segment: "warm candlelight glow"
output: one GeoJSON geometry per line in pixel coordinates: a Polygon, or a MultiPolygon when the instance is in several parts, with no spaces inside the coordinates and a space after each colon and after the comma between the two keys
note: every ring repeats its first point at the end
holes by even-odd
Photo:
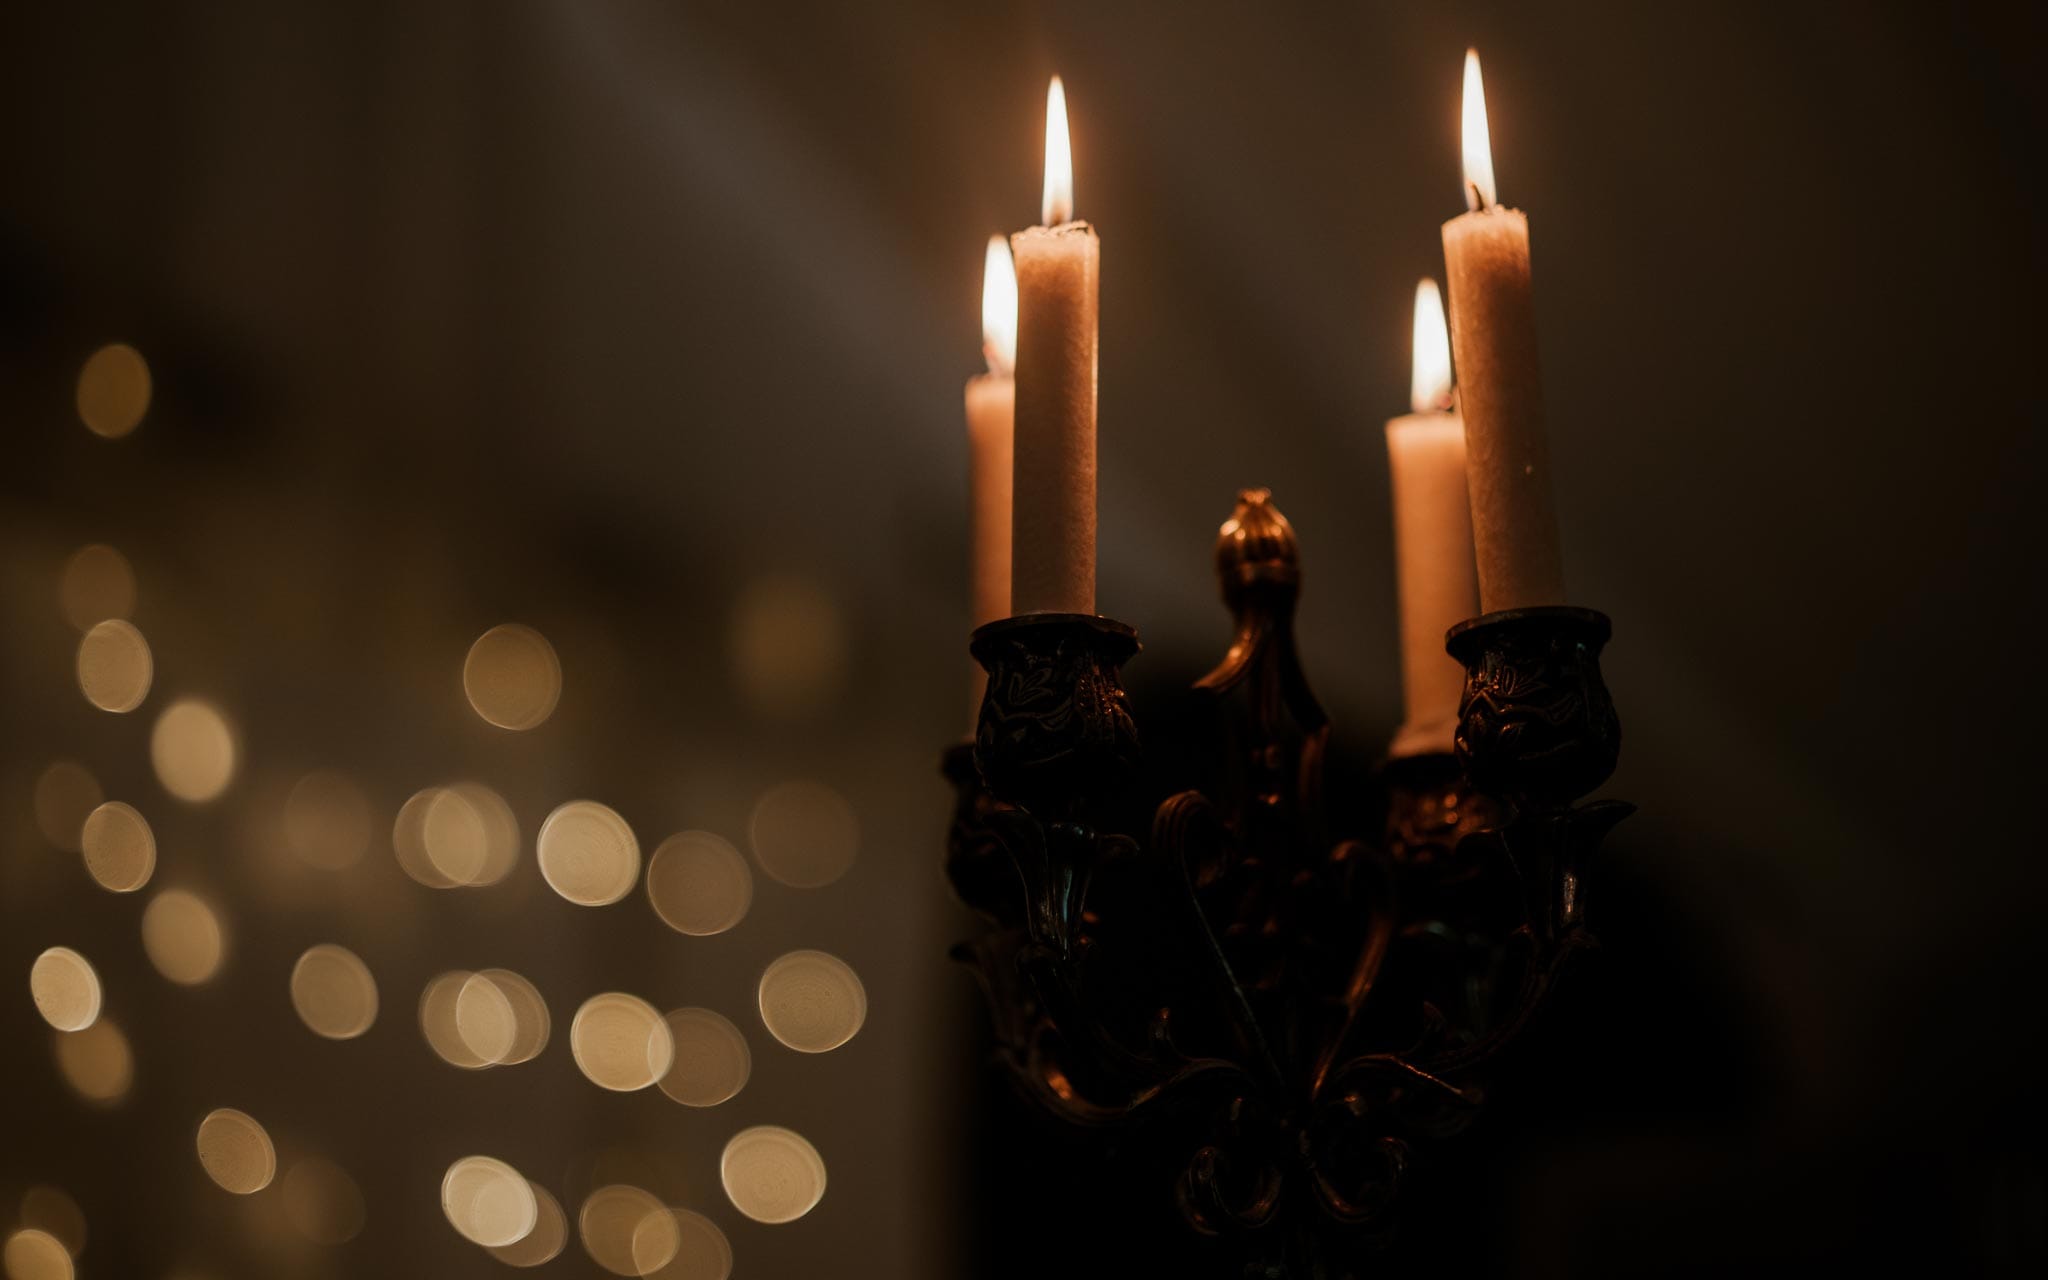
{"type": "Polygon", "coordinates": [[[982,309],[985,356],[990,373],[1007,376],[1014,372],[1016,351],[1018,299],[1014,265],[1008,241],[1003,235],[990,236],[986,249],[982,309]]]}
{"type": "Polygon", "coordinates": [[[1451,405],[1452,374],[1449,340],[1439,288],[1433,279],[1426,277],[1420,280],[1416,288],[1412,335],[1411,407],[1416,414],[1447,410],[1451,405]]]}
{"type": "Polygon", "coordinates": [[[1464,68],[1462,129],[1464,174],[1468,207],[1475,210],[1491,207],[1497,203],[1497,193],[1491,156],[1490,139],[1479,60],[1475,50],[1468,48],[1464,68]]]}
{"type": "Polygon", "coordinates": [[[1071,148],[1066,104],[1062,81],[1054,75],[1048,90],[1042,222],[1046,226],[1054,226],[1073,220],[1074,211],[1071,148]]]}

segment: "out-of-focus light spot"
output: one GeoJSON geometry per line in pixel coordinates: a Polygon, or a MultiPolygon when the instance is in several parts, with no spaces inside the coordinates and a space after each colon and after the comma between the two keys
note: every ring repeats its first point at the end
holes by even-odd
{"type": "Polygon", "coordinates": [[[683,1007],[665,1015],[673,1046],[673,1062],[658,1085],[674,1101],[693,1107],[715,1107],[740,1093],[751,1074],[751,1053],[743,1036],[734,1024],[712,1009],[683,1007]]]}
{"type": "Polygon", "coordinates": [[[342,870],[359,862],[368,846],[373,826],[369,803],[360,787],[345,775],[334,770],[314,770],[300,779],[286,798],[283,815],[287,844],[301,861],[323,870],[342,870]]]}
{"type": "Polygon", "coordinates": [[[443,788],[433,787],[418,791],[402,805],[393,825],[393,844],[395,856],[401,867],[409,877],[430,888],[454,888],[457,884],[438,870],[428,853],[426,839],[427,817],[443,788]]]}
{"type": "Polygon", "coordinates": [[[4,1266],[7,1280],[72,1280],[74,1273],[71,1255],[54,1235],[38,1228],[26,1228],[12,1232],[0,1248],[0,1266],[4,1266]]]}
{"type": "Polygon", "coordinates": [[[679,1227],[673,1210],[665,1207],[663,1212],[645,1215],[633,1230],[629,1245],[633,1275],[651,1276],[666,1269],[675,1258],[680,1241],[679,1227]]]}
{"type": "Polygon", "coordinates": [[[507,1245],[490,1247],[488,1251],[499,1261],[511,1266],[527,1268],[543,1265],[560,1254],[568,1239],[568,1226],[566,1216],[556,1198],[544,1188],[534,1183],[528,1183],[536,1201],[537,1213],[535,1226],[524,1238],[507,1245]]]}
{"type": "Polygon", "coordinates": [[[471,1071],[491,1064],[471,1050],[461,1033],[457,1019],[460,996],[465,985],[474,975],[465,970],[443,972],[430,980],[422,993],[419,1016],[422,1034],[435,1054],[452,1065],[471,1071]]]}
{"type": "Polygon", "coordinates": [[[128,561],[117,549],[101,544],[89,544],[71,555],[61,571],[59,583],[59,608],[68,623],[82,632],[107,619],[127,619],[133,611],[136,595],[136,581],[128,561]]]}
{"type": "Polygon", "coordinates": [[[134,1060],[127,1038],[109,1018],[103,1016],[80,1032],[57,1035],[54,1048],[59,1071],[73,1090],[88,1101],[106,1104],[116,1103],[126,1096],[133,1080],[134,1060]]]}
{"type": "Polygon", "coordinates": [[[141,928],[145,953],[163,977],[178,984],[195,985],[207,981],[219,970],[226,952],[225,932],[212,908],[198,896],[184,890],[170,889],[157,894],[144,911],[141,928]]]}
{"type": "Polygon", "coordinates": [[[850,804],[835,789],[817,782],[793,781],[772,786],[758,798],[750,823],[754,855],[768,876],[796,888],[818,888],[842,877],[857,857],[859,838],[858,823],[850,804]]]}
{"type": "Polygon", "coordinates": [[[671,1210],[652,1194],[635,1186],[616,1184],[596,1188],[584,1202],[578,1218],[579,1233],[587,1254],[602,1268],[619,1276],[643,1276],[659,1270],[675,1255],[671,1210]],[[653,1222],[652,1232],[643,1237],[641,1229],[653,1222]]]}
{"type": "Polygon", "coordinates": [[[463,687],[473,710],[488,723],[510,730],[531,730],[546,721],[556,706],[561,692],[561,667],[553,647],[537,630],[518,624],[501,624],[482,634],[472,646],[463,665],[463,687]]]}
{"type": "Polygon", "coordinates": [[[551,1019],[547,1006],[534,985],[516,972],[496,967],[471,974],[458,990],[455,1011],[456,1030],[466,1046],[487,1065],[514,1065],[531,1060],[541,1052],[550,1037],[551,1019]]]}
{"type": "Polygon", "coordinates": [[[730,1243],[721,1229],[704,1215],[685,1209],[676,1209],[672,1211],[675,1226],[676,1248],[673,1259],[661,1273],[664,1280],[728,1280],[732,1270],[733,1256],[730,1243]]]}
{"type": "Polygon", "coordinates": [[[289,1169],[280,1183],[285,1217],[299,1233],[315,1243],[332,1246],[347,1242],[361,1232],[366,1216],[363,1196],[353,1177],[329,1160],[315,1156],[300,1160],[289,1169]]]}
{"type": "MultiPolygon", "coordinates": [[[[519,830],[510,806],[495,790],[476,782],[459,782],[449,789],[467,804],[481,826],[483,833],[483,856],[480,864],[469,878],[459,883],[472,887],[485,887],[502,881],[516,866],[519,849],[519,830]]],[[[429,831],[431,837],[433,825],[430,820],[429,831]]],[[[429,841],[430,854],[435,846],[429,841]]]]}
{"type": "Polygon", "coordinates": [[[501,988],[490,978],[480,973],[472,973],[458,990],[455,1009],[456,1031],[471,1054],[488,1064],[501,1064],[510,1053],[517,1031],[516,1018],[509,999],[501,988]]]}
{"type": "Polygon", "coordinates": [[[82,825],[81,840],[84,863],[90,875],[102,888],[119,893],[131,892],[144,886],[152,876],[156,862],[156,844],[149,824],[138,811],[128,804],[116,801],[100,805],[89,814],[82,825]]]}
{"type": "Polygon", "coordinates": [[[501,1248],[523,1240],[534,1231],[539,1219],[539,1206],[534,1187],[508,1163],[486,1156],[468,1156],[454,1162],[443,1177],[441,1199],[444,1213],[455,1230],[467,1240],[486,1248],[501,1248]]]}
{"type": "Polygon", "coordinates": [[[515,867],[518,854],[518,828],[509,806],[495,791],[478,783],[459,783],[452,786],[427,788],[413,795],[401,809],[393,828],[394,850],[402,869],[415,880],[432,888],[481,887],[499,882],[515,867]]]}
{"type": "Polygon", "coordinates": [[[82,423],[95,434],[107,438],[120,438],[132,432],[141,422],[150,404],[152,385],[149,367],[137,349],[125,343],[112,343],[92,353],[81,368],[76,391],[76,407],[82,423]]]}
{"type": "Polygon", "coordinates": [[[784,1127],[765,1125],[742,1130],[727,1143],[721,1158],[721,1179],[729,1200],[742,1214],[761,1223],[777,1224],[795,1221],[811,1211],[822,1198],[826,1185],[826,1166],[816,1149],[802,1136],[784,1127]]]}
{"type": "Polygon", "coordinates": [[[276,1172],[276,1156],[270,1137],[262,1125],[246,1113],[230,1108],[218,1108],[206,1115],[197,1129],[196,1143],[199,1160],[207,1175],[221,1188],[235,1194],[248,1195],[262,1190],[270,1184],[276,1172]]]}
{"type": "Polygon", "coordinates": [[[151,738],[151,760],[160,782],[174,797],[194,804],[213,800],[225,790],[234,777],[238,753],[234,732],[220,711],[204,701],[188,698],[172,703],[158,717],[151,738]]]}
{"type": "Polygon", "coordinates": [[[56,1187],[41,1185],[30,1187],[21,1200],[20,1217],[22,1227],[41,1230],[56,1239],[74,1260],[83,1252],[87,1237],[87,1222],[82,1209],[68,1194],[56,1187]]]}
{"type": "Polygon", "coordinates": [[[759,1008],[764,1025],[779,1042],[802,1053],[823,1053],[845,1044],[862,1028],[867,1012],[867,1000],[863,985],[851,967],[836,957],[822,951],[802,950],[786,954],[773,961],[763,973],[759,986],[759,1008]]]}
{"type": "Polygon", "coordinates": [[[844,682],[846,647],[840,613],[830,596],[810,580],[770,576],[748,585],[734,608],[729,635],[729,654],[736,683],[752,708],[773,716],[792,716],[816,711],[835,697],[844,682]]]}
{"type": "Polygon", "coordinates": [[[640,849],[631,828],[616,811],[594,801],[571,801],[556,808],[543,823],[537,838],[537,857],[544,880],[563,898],[580,905],[599,906],[618,901],[632,891],[639,875],[640,849]]]}
{"type": "Polygon", "coordinates": [[[35,1006],[47,1023],[60,1032],[79,1032],[92,1025],[102,1008],[102,989],[96,973],[85,957],[70,948],[52,947],[41,953],[30,967],[30,988],[35,1006]]]}
{"type": "Polygon", "coordinates": [[[148,694],[153,678],[153,660],[147,640],[132,623],[119,619],[107,619],[92,626],[81,640],[76,657],[76,671],[81,691],[92,705],[108,712],[125,713],[139,707],[148,694]]]}
{"type": "Polygon", "coordinates": [[[329,1039],[344,1040],[360,1036],[372,1026],[379,1010],[379,997],[374,977],[361,959],[348,949],[334,944],[318,944],[305,950],[294,966],[289,983],[292,1003],[302,1022],[316,1034],[329,1039]]]}
{"type": "Polygon", "coordinates": [[[669,837],[653,853],[648,868],[645,891],[657,915],[675,931],[694,936],[712,936],[735,927],[747,914],[753,895],[752,875],[744,858],[730,842],[708,831],[688,831],[669,837]]]}
{"type": "Polygon", "coordinates": [[[579,1008],[570,1028],[570,1042],[573,1058],[584,1075],[598,1086],[623,1093],[648,1087],[664,1077],[673,1063],[673,1043],[666,1020],[650,1005],[636,997],[612,991],[591,997],[579,1008]]]}
{"type": "Polygon", "coordinates": [[[35,789],[34,807],[38,826],[45,838],[59,848],[75,852],[81,849],[81,831],[86,818],[105,799],[100,786],[91,773],[72,761],[58,761],[49,766],[39,777],[35,789]]]}

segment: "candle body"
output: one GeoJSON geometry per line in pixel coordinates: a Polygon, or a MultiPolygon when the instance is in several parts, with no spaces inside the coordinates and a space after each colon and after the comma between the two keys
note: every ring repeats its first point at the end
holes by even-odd
{"type": "Polygon", "coordinates": [[[1016,613],[1049,612],[1095,613],[1099,240],[1086,222],[1028,229],[1012,236],[1018,288],[1011,607],[1016,613]]]}
{"type": "Polygon", "coordinates": [[[1564,602],[1561,556],[1551,485],[1536,343],[1527,218],[1519,211],[1496,206],[1454,218],[1442,227],[1449,299],[1449,323],[1466,434],[1468,478],[1481,607],[1487,612],[1564,602]]]}
{"type": "Polygon", "coordinates": [[[1385,425],[1391,481],[1401,627],[1404,721],[1388,749],[1393,757],[1452,751],[1465,670],[1445,649],[1445,631],[1480,612],[1467,489],[1465,428],[1457,414],[1421,412],[1394,419],[1385,425]]]}
{"type": "MultiPolygon", "coordinates": [[[[1012,465],[1015,382],[1004,374],[988,374],[971,379],[966,385],[965,404],[969,444],[969,476],[972,606],[973,627],[1011,616],[1012,465]]],[[[969,662],[973,672],[970,727],[978,716],[987,675],[977,663],[969,662]]]]}

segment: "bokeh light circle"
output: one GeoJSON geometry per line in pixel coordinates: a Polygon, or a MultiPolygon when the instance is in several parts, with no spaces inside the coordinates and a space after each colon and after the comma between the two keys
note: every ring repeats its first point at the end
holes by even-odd
{"type": "Polygon", "coordinates": [[[458,1004],[463,988],[474,975],[465,969],[443,972],[431,979],[423,990],[419,1006],[419,1020],[423,1036],[434,1053],[450,1064],[464,1069],[475,1070],[491,1064],[473,1051],[462,1036],[458,1023],[458,1004]]]}
{"type": "Polygon", "coordinates": [[[220,710],[201,700],[188,698],[171,703],[158,717],[151,736],[151,761],[161,783],[172,796],[191,803],[203,803],[216,798],[232,783],[238,760],[238,748],[233,730],[220,710]]]}
{"type": "Polygon", "coordinates": [[[631,828],[615,810],[594,801],[583,800],[567,802],[554,810],[542,824],[537,839],[537,857],[544,880],[562,897],[578,905],[599,906],[617,902],[631,892],[638,879],[641,850],[631,828]]]}
{"type": "Polygon", "coordinates": [[[379,1009],[378,989],[369,968],[354,952],[335,944],[318,944],[304,951],[294,966],[289,982],[292,1004],[302,1022],[317,1035],[334,1040],[348,1040],[364,1034],[373,1024],[379,1009]]]}
{"type": "Polygon", "coordinates": [[[662,1273],[664,1280],[727,1280],[733,1269],[733,1252],[725,1233],[708,1217],[687,1209],[673,1209],[673,1216],[676,1241],[674,1256],[662,1273]]]}
{"type": "Polygon", "coordinates": [[[78,1203],[64,1191],[51,1185],[31,1186],[23,1195],[20,1207],[20,1222],[23,1227],[42,1230],[59,1241],[69,1255],[75,1259],[83,1252],[88,1235],[86,1218],[78,1203]]]}
{"type": "Polygon", "coordinates": [[[689,936],[712,936],[732,929],[745,917],[753,898],[752,874],[744,857],[728,840],[707,831],[684,831],[663,841],[649,860],[645,891],[657,915],[670,927],[689,936]]]}
{"type": "Polygon", "coordinates": [[[69,1086],[84,1099],[92,1103],[112,1105],[125,1097],[132,1083],[134,1072],[134,1058],[126,1036],[108,1017],[102,1015],[90,1027],[75,1033],[60,1033],[55,1038],[54,1050],[59,1071],[69,1086]]]}
{"type": "MultiPolygon", "coordinates": [[[[474,1050],[480,1035],[490,1034],[498,1048],[496,1056],[484,1055],[490,1065],[516,1065],[534,1059],[545,1047],[551,1036],[551,1015],[537,988],[522,975],[504,968],[489,968],[471,975],[458,993],[456,1014],[458,1030],[474,1050]],[[501,1009],[509,1024],[509,1033],[499,1038],[495,1032],[465,1030],[465,999],[486,984],[494,994],[477,1006],[478,1013],[486,1010],[495,1017],[501,1009]]],[[[470,1016],[473,1021],[479,1014],[473,1011],[470,1016]]]]}
{"type": "Polygon", "coordinates": [[[741,1091],[751,1075],[751,1052],[741,1031],[721,1014],[707,1008],[682,1008],[665,1015],[674,1051],[671,1066],[658,1082],[663,1092],[674,1101],[692,1107],[713,1107],[729,1100],[741,1091]]]}
{"type": "Polygon", "coordinates": [[[480,1155],[465,1157],[451,1164],[444,1177],[441,1192],[442,1210],[458,1233],[484,1248],[500,1248],[521,1241],[533,1231],[539,1219],[539,1205],[532,1185],[511,1166],[500,1160],[480,1155]]]}
{"type": "Polygon", "coordinates": [[[530,730],[545,722],[554,710],[561,692],[561,669],[555,650],[542,634],[530,627],[508,623],[491,628],[476,640],[469,651],[463,667],[463,686],[470,705],[481,718],[497,727],[518,731],[530,730]]]}
{"type": "Polygon", "coordinates": [[[625,993],[609,992],[590,997],[577,1011],[570,1028],[570,1047],[577,1066],[589,1080],[605,1089],[629,1093],[653,1085],[667,1074],[673,1062],[673,1043],[666,1020],[647,1002],[625,993]]]}
{"type": "Polygon", "coordinates": [[[204,1117],[197,1130],[196,1145],[200,1163],[209,1177],[224,1190],[241,1195],[254,1194],[268,1186],[277,1172],[275,1149],[265,1128],[247,1113],[231,1108],[218,1108],[204,1117]]]}
{"type": "Polygon", "coordinates": [[[540,1266],[558,1256],[566,1245],[568,1237],[567,1218],[560,1204],[552,1194],[538,1184],[529,1182],[529,1187],[535,1199],[537,1211],[535,1226],[523,1238],[507,1245],[488,1247],[488,1251],[499,1261],[513,1267],[528,1268],[540,1266]]]}
{"type": "Polygon", "coordinates": [[[58,595],[60,611],[73,627],[82,632],[107,619],[128,619],[133,611],[136,598],[136,580],[128,561],[117,549],[101,544],[89,544],[74,552],[67,560],[60,574],[58,595]]]}
{"type": "Polygon", "coordinates": [[[503,1063],[510,1054],[518,1031],[517,1019],[509,998],[495,981],[482,973],[471,973],[458,990],[455,1005],[455,1022],[457,1033],[471,1054],[486,1064],[495,1065],[503,1063]]]}
{"type": "Polygon", "coordinates": [[[127,436],[139,425],[148,410],[152,393],[152,378],[146,361],[132,345],[118,342],[101,347],[83,362],[76,389],[76,409],[83,424],[95,434],[107,439],[127,436]]]}
{"type": "Polygon", "coordinates": [[[732,1205],[752,1220],[769,1224],[789,1223],[803,1217],[819,1203],[826,1189],[826,1169],[821,1156],[804,1137],[786,1128],[766,1124],[743,1130],[730,1139],[721,1155],[721,1181],[732,1205]]]}
{"type": "Polygon", "coordinates": [[[766,875],[796,888],[816,888],[830,884],[845,874],[857,857],[859,841],[858,820],[844,796],[827,785],[812,781],[791,781],[771,787],[759,797],[751,816],[750,833],[755,856],[766,875]]]}
{"type": "Polygon", "coordinates": [[[158,893],[144,910],[141,929],[145,953],[164,978],[182,985],[202,984],[217,973],[226,955],[226,934],[214,910],[199,896],[181,889],[168,889],[158,893]]]}
{"type": "Polygon", "coordinates": [[[867,998],[863,984],[851,967],[837,957],[818,950],[798,950],[779,957],[765,968],[758,986],[759,1009],[764,1025],[779,1042],[800,1052],[820,1053],[835,1049],[851,1040],[863,1026],[867,1012],[867,998]]]}
{"type": "Polygon", "coordinates": [[[153,658],[147,640],[133,624],[123,619],[107,619],[94,624],[81,639],[76,656],[76,673],[81,691],[92,705],[107,712],[124,713],[134,710],[145,700],[153,679],[153,658]]]}
{"type": "Polygon", "coordinates": [[[65,947],[52,947],[42,952],[31,965],[30,990],[37,1010],[48,1024],[60,1032],[79,1032],[92,1025],[100,1014],[103,997],[100,981],[92,965],[78,951],[65,947]]]}
{"type": "Polygon", "coordinates": [[[0,1249],[0,1267],[4,1267],[7,1280],[72,1280],[74,1273],[72,1256],[61,1241],[49,1232],[36,1228],[23,1228],[9,1234],[0,1249]]]}
{"type": "Polygon", "coordinates": [[[157,850],[153,832],[146,819],[133,807],[123,802],[114,801],[101,804],[89,814],[82,825],[80,839],[84,862],[88,872],[101,887],[113,892],[124,893],[140,889],[150,880],[156,864],[157,850]]]}
{"type": "Polygon", "coordinates": [[[586,1198],[578,1217],[579,1234],[587,1254],[603,1269],[619,1276],[644,1276],[659,1270],[674,1256],[673,1219],[667,1206],[650,1193],[633,1185],[616,1184],[598,1187],[586,1198]],[[643,1234],[643,1228],[650,1223],[656,1224],[652,1233],[643,1234]]]}

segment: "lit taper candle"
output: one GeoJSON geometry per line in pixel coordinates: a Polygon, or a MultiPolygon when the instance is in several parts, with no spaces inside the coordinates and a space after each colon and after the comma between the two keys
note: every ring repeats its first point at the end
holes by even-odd
{"type": "MultiPolygon", "coordinates": [[[[1018,307],[1017,286],[1008,242],[1001,236],[991,236],[986,249],[982,304],[983,349],[988,371],[966,382],[965,405],[968,435],[971,538],[972,624],[976,627],[1011,615],[1012,463],[1018,307]]],[[[969,724],[977,717],[987,674],[974,662],[969,724]]]]}
{"type": "Polygon", "coordinates": [[[1048,92],[1042,224],[1012,236],[1018,291],[1011,608],[1018,614],[1037,612],[1094,613],[1097,510],[1097,421],[1099,240],[1088,223],[1075,221],[1070,141],[1062,82],[1054,76],[1048,92]]]}
{"type": "Polygon", "coordinates": [[[1525,214],[1497,203],[1484,96],[1476,51],[1467,50],[1463,92],[1463,143],[1467,212],[1443,225],[1452,343],[1459,375],[1460,406],[1465,424],[1469,491],[1481,605],[1486,612],[1564,602],[1562,566],[1549,466],[1531,287],[1529,226],[1525,214]]]}
{"type": "Polygon", "coordinates": [[[1389,746],[1390,757],[1452,752],[1465,673],[1462,665],[1445,652],[1445,631],[1479,612],[1472,527],[1468,507],[1465,426],[1452,407],[1451,355],[1440,294],[1435,281],[1425,278],[1417,285],[1413,323],[1411,412],[1385,424],[1391,482],[1401,628],[1404,720],[1389,746]]]}

